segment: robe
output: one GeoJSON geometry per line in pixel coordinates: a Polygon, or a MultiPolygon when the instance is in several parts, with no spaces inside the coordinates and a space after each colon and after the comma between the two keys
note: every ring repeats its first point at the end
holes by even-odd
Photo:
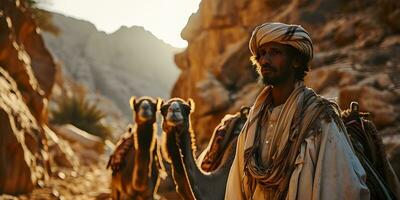
{"type": "MultiPolygon", "coordinates": [[[[302,142],[295,163],[295,168],[292,174],[288,174],[290,177],[289,187],[286,197],[287,200],[293,200],[297,199],[304,200],[311,199],[315,200],[324,199],[322,200],[330,199],[334,200],[341,199],[357,200],[358,199],[369,199],[369,191],[366,185],[366,173],[354,152],[346,134],[334,120],[328,120],[320,117],[316,119],[320,124],[321,129],[316,133],[310,133],[308,137],[302,142]]],[[[227,182],[225,200],[256,199],[272,199],[270,193],[261,185],[257,183],[256,187],[254,191],[247,191],[250,189],[246,185],[248,181],[244,168],[244,155],[246,140],[249,139],[245,131],[241,133],[238,139],[235,158],[231,167],[227,182]]],[[[263,141],[261,146],[263,155],[266,150],[265,146],[270,145],[268,140],[269,136],[273,131],[273,124],[276,123],[277,113],[281,111],[281,107],[277,106],[269,114],[268,122],[262,122],[269,127],[267,132],[261,137],[263,141]]],[[[262,159],[263,163],[266,160],[262,159]]]]}

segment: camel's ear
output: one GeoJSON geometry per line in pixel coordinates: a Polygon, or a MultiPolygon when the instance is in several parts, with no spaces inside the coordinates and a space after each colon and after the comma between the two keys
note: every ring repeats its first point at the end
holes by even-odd
{"type": "Polygon", "coordinates": [[[162,98],[158,97],[156,103],[157,107],[157,111],[158,109],[159,111],[164,104],[164,102],[162,98]]]}
{"type": "Polygon", "coordinates": [[[241,115],[241,117],[246,117],[247,118],[249,114],[250,110],[250,107],[244,106],[242,106],[240,111],[241,115]]]}
{"type": "Polygon", "coordinates": [[[132,110],[134,111],[135,109],[136,100],[135,102],[135,96],[132,96],[130,99],[129,103],[132,110]]]}
{"type": "Polygon", "coordinates": [[[195,104],[192,98],[188,98],[187,102],[190,107],[192,113],[193,111],[194,113],[195,108],[195,104]]]}

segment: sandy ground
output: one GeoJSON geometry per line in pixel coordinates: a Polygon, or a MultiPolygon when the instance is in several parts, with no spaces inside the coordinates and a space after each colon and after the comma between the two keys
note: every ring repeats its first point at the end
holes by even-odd
{"type": "MultiPolygon", "coordinates": [[[[106,200],[111,199],[110,195],[111,191],[109,186],[111,175],[111,170],[105,169],[106,163],[108,157],[104,156],[98,156],[102,159],[98,163],[87,166],[80,166],[78,170],[63,168],[57,168],[53,169],[53,174],[49,181],[42,187],[38,187],[29,195],[12,196],[10,195],[0,195],[0,200],[106,200]]],[[[175,191],[176,190],[170,175],[166,180],[162,181],[160,186],[159,193],[163,199],[179,200],[180,199],[175,191]]]]}
{"type": "Polygon", "coordinates": [[[78,200],[94,200],[109,199],[111,190],[109,189],[110,171],[104,169],[105,163],[101,162],[90,166],[81,166],[79,170],[63,169],[57,169],[46,185],[42,188],[38,187],[29,195],[23,195],[15,197],[11,196],[0,196],[0,199],[11,200],[17,199],[24,200],[32,199],[33,200],[67,200],[71,199],[78,200]]]}

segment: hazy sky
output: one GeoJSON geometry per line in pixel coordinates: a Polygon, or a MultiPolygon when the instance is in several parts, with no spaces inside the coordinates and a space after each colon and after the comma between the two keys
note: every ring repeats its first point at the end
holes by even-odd
{"type": "Polygon", "coordinates": [[[135,25],[142,26],[147,30],[151,31],[155,36],[176,47],[186,47],[188,43],[180,37],[180,32],[186,24],[188,19],[192,13],[197,11],[200,0],[41,0],[40,7],[48,10],[55,11],[73,17],[89,21],[95,25],[100,30],[109,33],[116,31],[119,27],[124,25],[128,27],[135,25]]]}

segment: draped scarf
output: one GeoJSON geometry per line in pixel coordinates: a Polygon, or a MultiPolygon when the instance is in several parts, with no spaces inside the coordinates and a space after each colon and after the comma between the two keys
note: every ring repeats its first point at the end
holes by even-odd
{"type": "MultiPolygon", "coordinates": [[[[248,121],[243,129],[243,134],[246,134],[246,139],[244,147],[245,151],[244,156],[245,169],[245,174],[248,179],[249,191],[254,191],[257,183],[267,189],[271,189],[274,199],[285,199],[291,175],[295,167],[295,162],[301,145],[310,132],[313,127],[314,121],[322,112],[330,110],[333,117],[335,115],[330,102],[320,97],[311,89],[304,86],[303,82],[297,82],[293,91],[284,104],[282,109],[278,117],[277,125],[272,133],[272,138],[266,158],[266,165],[262,164],[260,148],[261,144],[261,135],[267,131],[261,124],[266,119],[262,119],[263,113],[267,111],[271,106],[271,95],[272,86],[267,86],[260,94],[257,98],[250,112],[248,121]]],[[[340,117],[336,116],[337,120],[340,117]]]]}

